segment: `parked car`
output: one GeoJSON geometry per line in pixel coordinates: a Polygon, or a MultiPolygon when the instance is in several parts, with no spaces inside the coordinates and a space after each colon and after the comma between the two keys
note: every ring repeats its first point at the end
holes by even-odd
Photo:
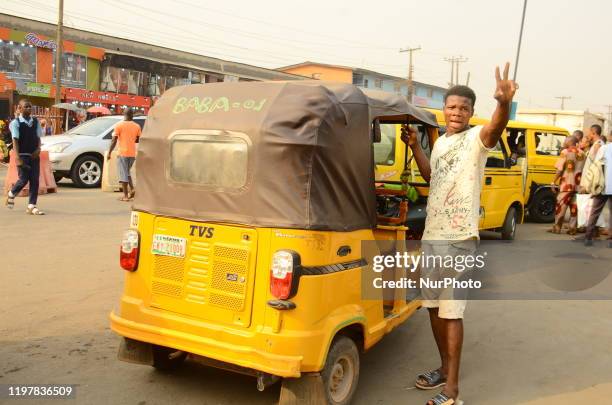
{"type": "MultiPolygon", "coordinates": [[[[114,126],[122,120],[123,116],[117,115],[96,118],[85,122],[62,135],[42,137],[42,150],[49,151],[49,158],[54,174],[55,180],[58,181],[65,177],[71,179],[76,186],[86,188],[100,187],[102,179],[103,158],[110,145],[114,126]]],[[[147,116],[135,116],[134,121],[143,127],[147,116]]]]}

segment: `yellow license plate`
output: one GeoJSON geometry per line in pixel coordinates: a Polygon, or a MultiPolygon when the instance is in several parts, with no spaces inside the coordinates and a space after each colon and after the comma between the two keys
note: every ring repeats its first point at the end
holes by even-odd
{"type": "Polygon", "coordinates": [[[162,255],[181,258],[185,257],[186,249],[186,239],[167,235],[157,234],[153,235],[152,249],[152,253],[156,255],[162,255]]]}

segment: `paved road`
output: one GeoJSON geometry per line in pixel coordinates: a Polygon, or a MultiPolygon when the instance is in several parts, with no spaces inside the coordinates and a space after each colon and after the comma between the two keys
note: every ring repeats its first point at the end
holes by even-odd
{"type": "MultiPolygon", "coordinates": [[[[77,190],[67,183],[61,185],[57,194],[41,196],[39,205],[49,213],[43,217],[26,216],[23,211],[25,199],[19,199],[13,212],[0,208],[0,383],[79,383],[77,400],[69,403],[96,404],[271,404],[277,399],[280,387],[274,386],[262,393],[257,392],[255,379],[208,368],[190,361],[179,372],[164,374],[147,367],[121,363],[115,359],[119,340],[108,328],[108,313],[117,303],[122,287],[122,272],[117,265],[120,236],[129,219],[129,206],[116,200],[119,195],[93,190],[77,190]]],[[[471,302],[468,307],[462,371],[462,396],[468,404],[515,404],[532,401],[536,404],[582,403],[582,399],[612,394],[612,372],[612,317],[612,302],[564,301],[471,302]],[[563,399],[546,397],[561,393],[563,399]]],[[[436,366],[436,356],[426,313],[419,312],[362,358],[362,373],[355,404],[423,404],[429,395],[412,388],[415,374],[436,366]]],[[[519,227],[519,239],[541,239],[551,236],[544,232],[546,226],[527,224],[519,227]]],[[[5,171],[0,168],[0,180],[3,184],[5,171]]],[[[0,402],[25,404],[29,401],[10,402],[0,402]]]]}

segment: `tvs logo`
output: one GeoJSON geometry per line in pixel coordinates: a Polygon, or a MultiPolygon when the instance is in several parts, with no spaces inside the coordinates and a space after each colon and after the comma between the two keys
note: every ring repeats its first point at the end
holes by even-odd
{"type": "Polygon", "coordinates": [[[202,237],[209,238],[213,238],[214,228],[210,227],[206,227],[194,225],[190,225],[190,236],[199,236],[201,239],[202,237]]]}

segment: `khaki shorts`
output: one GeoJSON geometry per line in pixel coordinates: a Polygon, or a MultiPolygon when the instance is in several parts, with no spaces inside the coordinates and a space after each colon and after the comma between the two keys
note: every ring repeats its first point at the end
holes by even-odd
{"type": "Polygon", "coordinates": [[[466,307],[467,301],[465,300],[422,300],[422,306],[425,308],[438,308],[438,317],[445,319],[463,319],[464,313],[466,307]]]}
{"type": "MultiPolygon", "coordinates": [[[[438,317],[445,319],[462,319],[464,314],[467,302],[467,290],[455,290],[451,287],[447,288],[421,288],[422,302],[422,306],[426,308],[438,308],[438,317]]],[[[465,241],[456,241],[434,242],[422,241],[422,248],[424,256],[441,257],[446,258],[450,256],[454,258],[461,256],[475,255],[478,240],[467,240],[465,241]]],[[[434,263],[421,267],[421,278],[433,281],[437,281],[449,278],[453,278],[459,280],[463,277],[468,277],[474,268],[468,268],[464,266],[460,271],[453,267],[445,267],[434,261],[434,263]]]]}

